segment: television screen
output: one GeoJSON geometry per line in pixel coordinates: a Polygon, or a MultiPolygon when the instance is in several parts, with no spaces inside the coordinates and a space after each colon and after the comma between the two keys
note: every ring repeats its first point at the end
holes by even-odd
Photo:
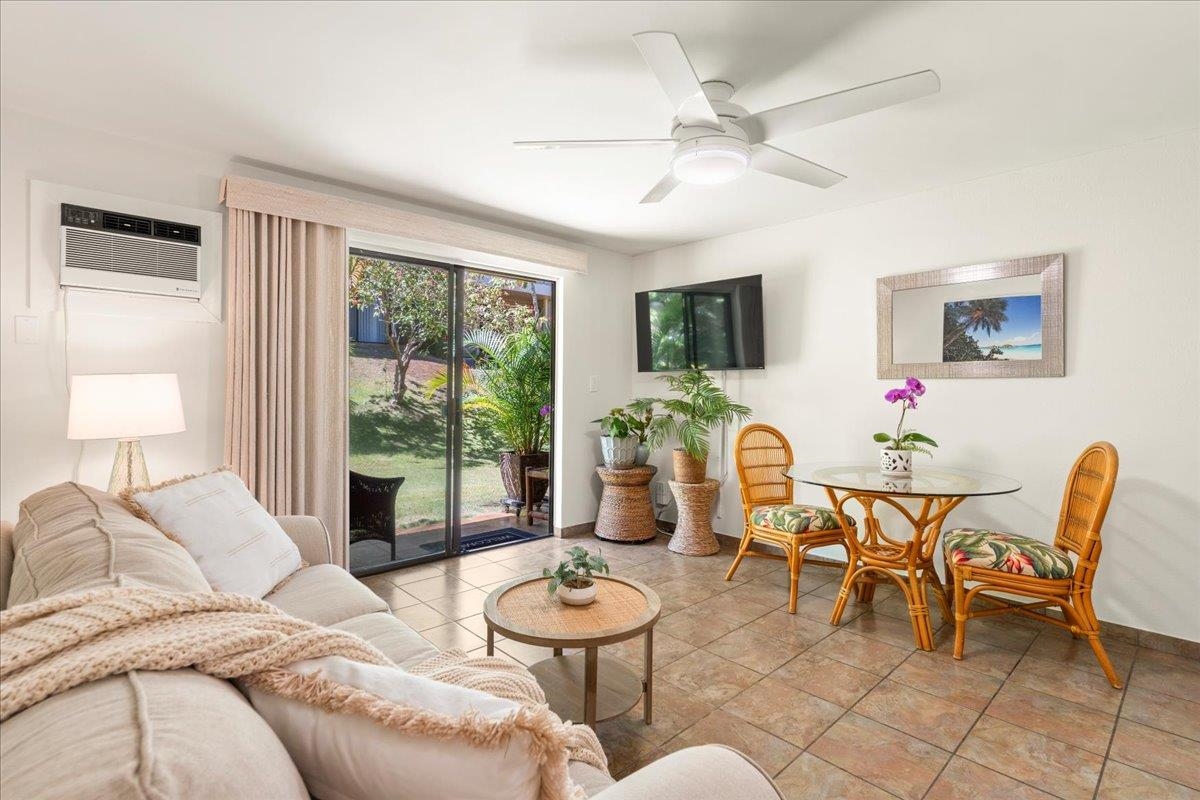
{"type": "Polygon", "coordinates": [[[713,370],[764,368],[763,324],[761,274],[738,278],[637,293],[634,298],[637,334],[638,368],[640,372],[678,371],[695,367],[713,370]]]}

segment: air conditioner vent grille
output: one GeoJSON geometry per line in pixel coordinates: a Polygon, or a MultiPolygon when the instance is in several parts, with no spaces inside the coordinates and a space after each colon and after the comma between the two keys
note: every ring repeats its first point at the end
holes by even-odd
{"type": "Polygon", "coordinates": [[[147,219],[104,212],[102,220],[103,228],[107,230],[148,236],[152,234],[151,221],[147,219]]]}
{"type": "Polygon", "coordinates": [[[196,226],[157,221],[153,222],[153,234],[157,237],[175,240],[197,245],[200,244],[200,228],[196,226]]]}
{"type": "Polygon", "coordinates": [[[188,281],[198,281],[199,249],[193,246],[130,236],[114,235],[92,230],[72,228],[64,228],[64,265],[69,267],[188,281]]]}

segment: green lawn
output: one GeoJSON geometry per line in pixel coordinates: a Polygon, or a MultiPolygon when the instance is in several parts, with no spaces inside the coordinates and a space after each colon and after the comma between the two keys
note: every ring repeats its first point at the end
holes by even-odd
{"type": "MultiPolygon", "coordinates": [[[[423,383],[443,365],[431,360],[413,361],[406,383],[410,386],[403,405],[395,405],[391,390],[391,371],[394,363],[386,346],[354,344],[351,349],[349,394],[350,416],[350,468],[365,475],[406,478],[397,498],[397,525],[400,529],[439,523],[445,519],[446,455],[446,435],[444,395],[440,392],[426,399],[423,383]]],[[[498,453],[503,447],[484,421],[467,413],[463,433],[462,518],[502,511],[501,501],[505,494],[499,474],[498,453]]]]}

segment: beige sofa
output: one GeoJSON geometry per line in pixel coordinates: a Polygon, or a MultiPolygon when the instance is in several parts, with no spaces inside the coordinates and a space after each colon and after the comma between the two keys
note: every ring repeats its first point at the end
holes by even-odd
{"type": "MultiPolygon", "coordinates": [[[[309,798],[303,782],[280,741],[231,683],[190,670],[138,672],[88,683],[41,702],[0,724],[0,795],[4,800],[94,798],[251,798],[258,800],[309,798]]],[[[208,591],[207,584],[186,551],[128,512],[117,498],[95,489],[65,482],[35,494],[23,503],[17,525],[0,528],[0,608],[59,593],[116,585],[147,585],[175,591],[208,591]]],[[[294,616],[361,635],[403,668],[436,654],[435,648],[391,614],[385,602],[342,569],[330,563],[330,545],[324,525],[313,517],[280,517],[279,521],[309,564],[265,599],[294,616]]],[[[617,783],[589,766],[573,762],[570,772],[594,800],[774,800],[782,796],[757,765],[736,751],[716,745],[678,750],[617,783]]]]}

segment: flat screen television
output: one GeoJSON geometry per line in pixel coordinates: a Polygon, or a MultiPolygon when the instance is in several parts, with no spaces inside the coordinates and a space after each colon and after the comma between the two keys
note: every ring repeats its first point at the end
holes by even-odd
{"type": "Polygon", "coordinates": [[[637,293],[635,297],[638,367],[640,372],[678,371],[695,367],[713,370],[761,369],[765,367],[763,332],[762,287],[761,274],[743,277],[637,293]]]}

